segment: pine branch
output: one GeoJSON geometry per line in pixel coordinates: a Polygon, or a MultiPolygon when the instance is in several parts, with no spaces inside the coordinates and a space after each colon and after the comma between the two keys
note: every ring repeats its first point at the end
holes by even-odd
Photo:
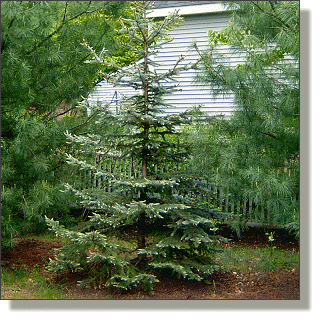
{"type": "MultiPolygon", "coordinates": [[[[2,41],[1,48],[1,54],[2,54],[5,48],[8,38],[6,38],[2,41]]],[[[9,24],[8,28],[8,32],[10,30],[13,24],[13,23],[16,19],[16,17],[13,17],[9,24]]]]}
{"type": "MultiPolygon", "coordinates": [[[[287,30],[291,30],[291,27],[288,25],[278,17],[273,14],[270,13],[262,9],[257,3],[253,1],[252,4],[256,7],[262,12],[266,15],[270,17],[275,21],[279,23],[284,26],[287,30]]],[[[273,5],[272,7],[271,5],[272,9],[274,9],[273,5]]],[[[270,0],[269,3],[271,2],[270,0]]]]}
{"type": "Polygon", "coordinates": [[[273,138],[276,139],[277,139],[277,136],[273,134],[266,132],[261,132],[260,130],[260,134],[261,133],[268,136],[273,138]]]}
{"type": "Polygon", "coordinates": [[[66,110],[60,113],[56,114],[55,113],[54,116],[49,118],[49,116],[53,113],[55,112],[54,111],[50,112],[51,113],[46,114],[42,117],[42,121],[46,121],[46,120],[50,121],[64,115],[73,110],[77,108],[79,106],[75,105],[66,110]]]}
{"type": "Polygon", "coordinates": [[[30,55],[31,54],[39,48],[46,42],[49,40],[62,29],[65,25],[74,20],[85,14],[90,13],[97,12],[98,10],[99,9],[95,10],[89,12],[88,10],[91,5],[91,1],[90,0],[87,9],[80,13],[72,17],[67,20],[65,20],[65,16],[67,7],[65,9],[65,13],[61,24],[51,33],[37,44],[30,50],[26,52],[26,55],[30,55]]]}
{"type": "Polygon", "coordinates": [[[90,122],[96,115],[96,113],[92,113],[85,121],[80,124],[73,127],[69,129],[71,132],[77,129],[78,129],[83,126],[90,122]]]}

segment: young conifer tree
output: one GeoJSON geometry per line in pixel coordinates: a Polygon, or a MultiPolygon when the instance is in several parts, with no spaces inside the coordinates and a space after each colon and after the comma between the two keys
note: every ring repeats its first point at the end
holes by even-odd
{"type": "MultiPolygon", "coordinates": [[[[176,12],[170,15],[162,21],[154,21],[147,17],[147,13],[152,7],[152,2],[138,2],[133,14],[133,20],[121,20],[122,27],[121,32],[127,35],[131,41],[130,45],[137,53],[140,59],[130,67],[122,69],[106,79],[118,86],[127,86],[136,89],[136,94],[123,99],[119,116],[102,109],[99,122],[114,128],[113,132],[103,136],[92,135],[82,136],[67,135],[70,141],[82,145],[87,153],[94,151],[100,155],[101,162],[122,159],[132,159],[134,163],[140,165],[140,175],[120,176],[98,168],[87,161],[68,154],[68,163],[94,171],[96,178],[102,177],[112,192],[99,189],[77,191],[73,186],[67,185],[67,190],[75,192],[81,200],[83,205],[95,211],[89,222],[94,231],[86,232],[71,232],[60,226],[58,222],[47,219],[49,226],[59,235],[70,237],[72,242],[59,250],[60,254],[55,261],[50,262],[49,269],[55,271],[67,268],[87,270],[91,276],[88,281],[107,276],[107,280],[99,284],[103,286],[115,286],[126,290],[140,283],[150,287],[157,281],[156,275],[162,270],[179,277],[200,281],[218,269],[213,258],[214,244],[217,238],[214,234],[216,221],[197,210],[192,210],[194,200],[188,196],[188,186],[193,184],[181,172],[163,173],[155,169],[164,164],[172,167],[186,160],[188,154],[186,146],[179,143],[179,127],[188,120],[187,115],[167,115],[163,112],[167,106],[164,100],[164,95],[173,92],[177,86],[172,78],[182,70],[187,70],[191,66],[181,64],[183,57],[177,61],[173,68],[163,73],[158,73],[153,57],[162,44],[170,40],[167,34],[171,27],[179,22],[180,18],[176,12]],[[92,247],[96,247],[94,253],[87,251],[92,247]]],[[[94,56],[94,62],[103,63],[110,60],[95,53],[93,49],[87,46],[94,56]]]]}

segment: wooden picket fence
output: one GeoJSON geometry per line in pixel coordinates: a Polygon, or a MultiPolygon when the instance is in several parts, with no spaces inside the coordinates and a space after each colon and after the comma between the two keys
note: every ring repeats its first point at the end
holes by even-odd
{"type": "MultiPolygon", "coordinates": [[[[272,213],[268,211],[265,207],[262,207],[255,203],[253,198],[245,198],[238,195],[231,194],[228,189],[220,185],[209,182],[204,179],[194,179],[192,182],[193,186],[192,191],[188,192],[188,197],[192,197],[200,203],[209,203],[218,208],[220,212],[225,214],[226,217],[230,216],[237,217],[243,216],[254,222],[261,221],[270,221],[272,213]]],[[[141,165],[131,159],[101,159],[96,165],[99,170],[110,174],[110,178],[104,176],[99,178],[90,171],[82,172],[83,188],[96,188],[103,189],[107,192],[112,192],[112,185],[109,181],[116,179],[124,179],[141,178],[141,165]]],[[[180,167],[175,164],[161,164],[152,166],[152,175],[163,175],[175,173],[186,173],[187,167],[180,167]]]]}

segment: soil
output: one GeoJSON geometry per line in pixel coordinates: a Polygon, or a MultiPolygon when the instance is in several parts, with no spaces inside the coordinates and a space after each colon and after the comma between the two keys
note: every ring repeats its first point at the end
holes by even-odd
{"type": "MultiPolygon", "coordinates": [[[[25,265],[32,270],[36,264],[45,273],[47,278],[54,282],[61,284],[66,288],[66,299],[106,299],[106,295],[110,299],[201,299],[262,299],[266,300],[277,299],[299,299],[299,285],[300,281],[299,274],[299,269],[285,270],[277,270],[272,272],[266,273],[252,271],[253,272],[240,273],[232,270],[214,275],[209,281],[216,284],[214,286],[199,282],[173,279],[162,277],[159,278],[160,282],[155,284],[153,293],[143,291],[140,287],[121,295],[117,290],[111,290],[87,288],[77,285],[77,281],[82,280],[85,274],[61,272],[57,274],[53,274],[44,270],[50,258],[54,259],[56,252],[53,250],[62,246],[61,242],[53,241],[37,240],[31,237],[20,240],[13,251],[6,252],[2,250],[1,255],[1,259],[5,264],[5,268],[13,268],[18,265],[25,265]]],[[[265,230],[247,230],[247,233],[243,235],[241,239],[237,239],[236,235],[228,234],[229,238],[233,239],[226,245],[231,246],[240,246],[244,245],[263,246],[267,244],[267,240],[265,234],[265,230]]],[[[274,244],[280,249],[295,249],[299,250],[299,243],[289,236],[282,235],[277,232],[274,235],[275,240],[274,244]]]]}

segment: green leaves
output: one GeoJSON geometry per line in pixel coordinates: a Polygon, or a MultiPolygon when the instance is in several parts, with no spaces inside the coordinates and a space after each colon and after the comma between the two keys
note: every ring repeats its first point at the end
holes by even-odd
{"type": "Polygon", "coordinates": [[[209,44],[212,45],[216,45],[220,43],[223,44],[230,44],[230,40],[221,32],[213,31],[214,30],[209,30],[208,34],[209,40],[209,44]]]}

